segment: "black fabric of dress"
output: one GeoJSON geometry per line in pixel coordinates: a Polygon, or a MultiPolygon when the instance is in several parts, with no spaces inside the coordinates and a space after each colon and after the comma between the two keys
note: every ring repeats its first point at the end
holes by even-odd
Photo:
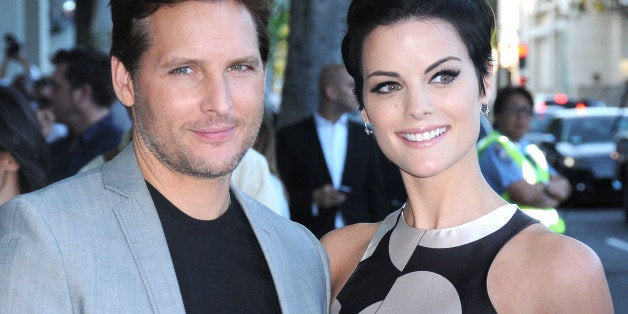
{"type": "MultiPolygon", "coordinates": [[[[528,216],[518,209],[508,222],[496,231],[475,241],[454,247],[432,248],[418,245],[401,271],[391,261],[390,254],[396,251],[390,248],[391,233],[402,223],[401,213],[397,217],[397,222],[380,240],[372,255],[361,261],[352,275],[336,299],[340,306],[340,313],[357,313],[367,308],[367,313],[378,312],[378,306],[386,302],[393,303],[404,298],[412,300],[414,295],[421,294],[448,302],[457,302],[455,295],[457,293],[460,304],[455,304],[455,308],[464,313],[495,313],[496,311],[489,298],[486,281],[489,269],[496,255],[505,244],[520,231],[537,221],[528,216]],[[404,288],[391,292],[400,279],[409,274],[423,278],[439,278],[453,289],[445,293],[430,281],[422,282],[407,279],[416,277],[406,277],[404,288]],[[391,295],[401,293],[402,297],[391,295]]],[[[413,312],[421,313],[434,312],[435,308],[421,308],[420,304],[413,312]]]]}

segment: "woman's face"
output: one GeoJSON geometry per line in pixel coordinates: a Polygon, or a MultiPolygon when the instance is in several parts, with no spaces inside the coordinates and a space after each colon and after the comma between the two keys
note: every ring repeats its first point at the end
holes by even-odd
{"type": "MultiPolygon", "coordinates": [[[[486,102],[488,95],[482,97],[479,93],[479,84],[474,66],[468,55],[467,49],[450,24],[440,20],[411,20],[387,26],[380,26],[366,37],[363,49],[364,105],[363,118],[373,125],[378,144],[387,157],[405,172],[417,177],[430,177],[442,172],[460,161],[476,157],[476,142],[479,132],[481,103],[486,102]]],[[[485,83],[488,91],[490,87],[488,79],[485,83]]]]}

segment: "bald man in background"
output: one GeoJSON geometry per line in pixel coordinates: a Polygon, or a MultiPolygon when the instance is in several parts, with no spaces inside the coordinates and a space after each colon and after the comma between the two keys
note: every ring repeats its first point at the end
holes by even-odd
{"type": "Polygon", "coordinates": [[[349,119],[349,114],[357,109],[357,102],[353,94],[354,82],[342,64],[331,64],[324,67],[319,77],[319,88],[320,102],[315,112],[310,116],[279,131],[277,137],[277,157],[280,174],[288,192],[291,219],[306,226],[319,238],[333,229],[360,222],[374,222],[383,219],[390,211],[383,193],[384,185],[379,150],[373,137],[364,133],[364,126],[349,119]]]}

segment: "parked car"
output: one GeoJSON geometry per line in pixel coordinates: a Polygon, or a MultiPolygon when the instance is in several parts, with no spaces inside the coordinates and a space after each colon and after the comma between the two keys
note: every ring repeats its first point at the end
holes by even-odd
{"type": "Polygon", "coordinates": [[[546,108],[543,112],[534,112],[530,126],[530,130],[523,135],[523,139],[531,143],[539,145],[541,141],[543,141],[545,136],[544,131],[554,115],[556,113],[564,109],[565,108],[555,106],[551,106],[546,108]]]}
{"type": "Polygon", "coordinates": [[[615,158],[616,151],[615,136],[619,131],[628,132],[628,113],[625,109],[605,107],[607,108],[567,109],[556,112],[549,122],[544,132],[543,139],[540,143],[541,149],[545,152],[548,162],[570,181],[573,191],[568,203],[576,205],[580,204],[597,205],[620,205],[622,198],[622,184],[617,174],[615,158]]]}
{"type": "Polygon", "coordinates": [[[580,109],[594,107],[606,107],[605,103],[599,100],[584,98],[562,93],[549,94],[540,93],[535,96],[534,109],[535,113],[545,113],[550,108],[575,109],[580,109]]]}
{"type": "Polygon", "coordinates": [[[524,135],[524,139],[532,143],[538,144],[545,139],[543,139],[544,134],[543,133],[555,113],[564,109],[581,109],[595,107],[606,107],[604,102],[597,100],[582,98],[561,93],[551,94],[546,94],[540,93],[535,96],[534,113],[529,131],[524,135]]]}
{"type": "Polygon", "coordinates": [[[616,170],[617,176],[623,186],[622,191],[622,198],[621,205],[624,209],[625,215],[625,222],[628,223],[628,132],[622,131],[628,128],[627,126],[623,126],[621,131],[617,133],[615,142],[616,144],[616,149],[614,155],[612,156],[616,161],[616,170]]]}

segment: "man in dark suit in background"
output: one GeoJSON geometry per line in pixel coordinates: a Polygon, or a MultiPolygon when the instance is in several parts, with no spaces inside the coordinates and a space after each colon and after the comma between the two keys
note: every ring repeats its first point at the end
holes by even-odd
{"type": "Polygon", "coordinates": [[[353,94],[354,82],[342,64],[332,64],[323,68],[319,80],[320,103],[316,112],[311,116],[279,131],[277,137],[277,157],[280,174],[288,191],[291,218],[307,227],[319,238],[329,231],[343,226],[360,222],[374,222],[382,219],[389,213],[389,207],[383,193],[384,185],[379,152],[373,137],[366,136],[361,125],[350,120],[348,113],[357,108],[357,103],[353,94]]]}

